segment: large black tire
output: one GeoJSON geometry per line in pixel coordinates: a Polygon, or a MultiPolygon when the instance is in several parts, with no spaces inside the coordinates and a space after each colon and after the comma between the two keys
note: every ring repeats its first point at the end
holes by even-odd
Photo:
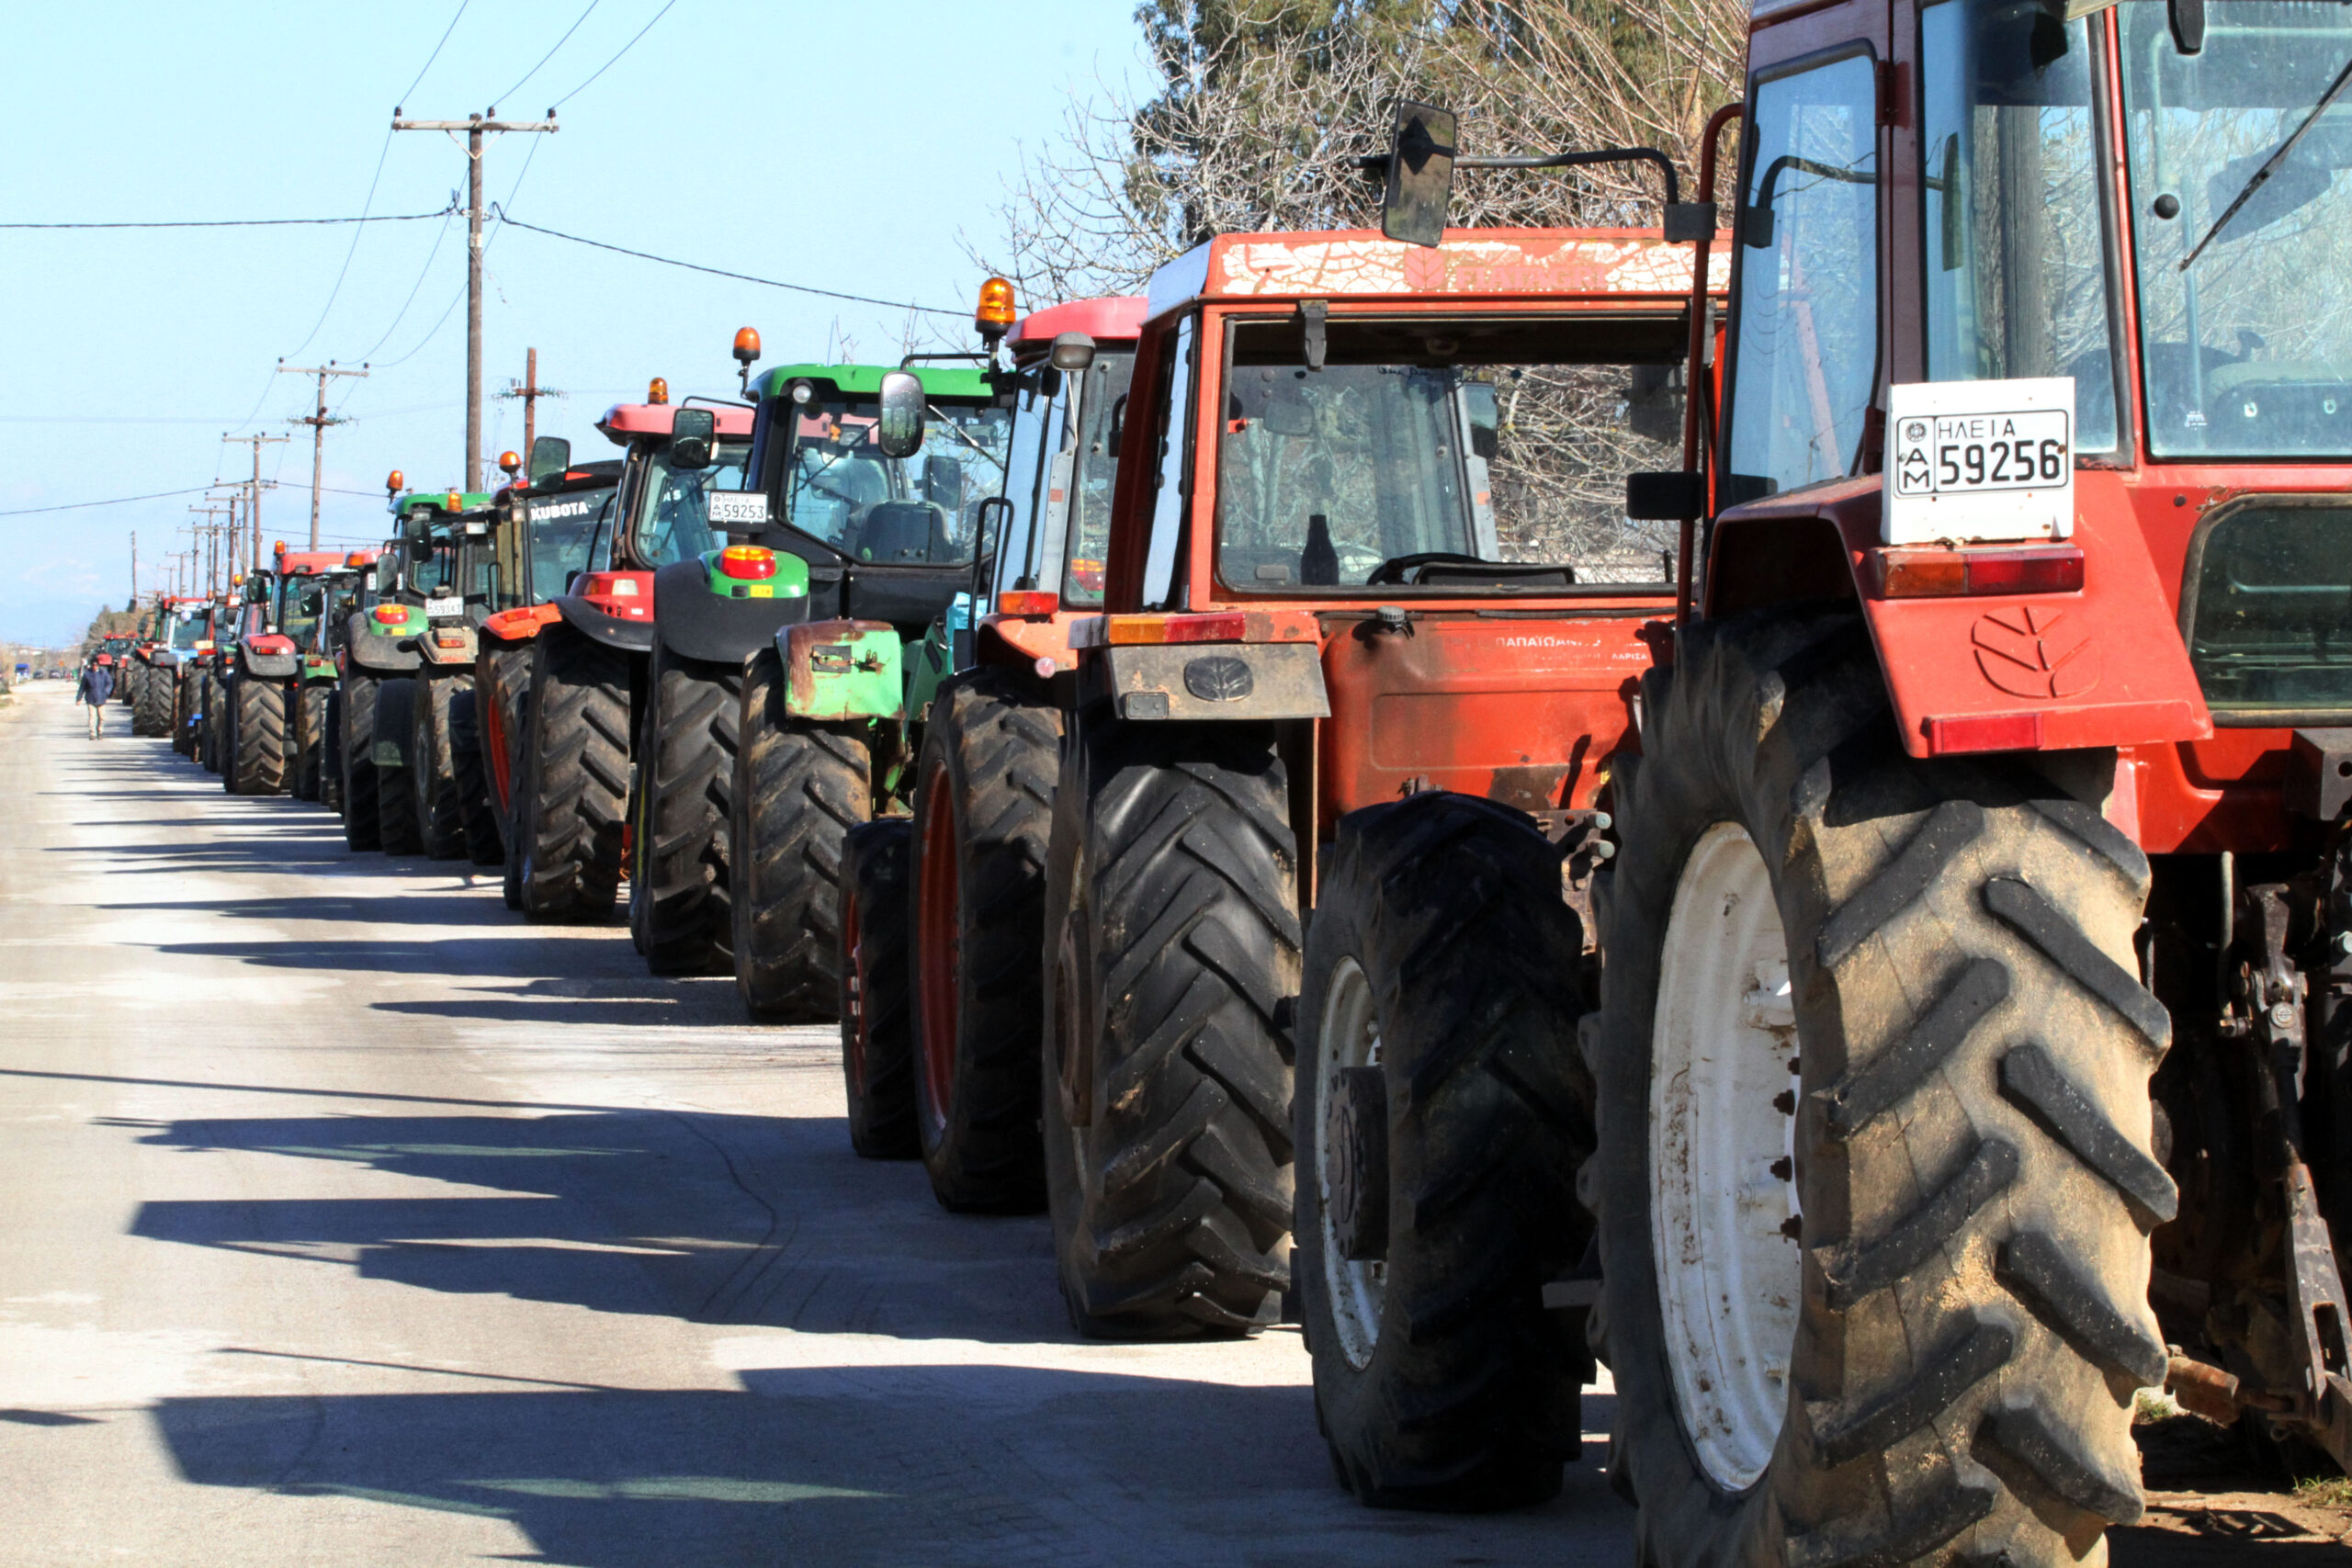
{"type": "Polygon", "coordinates": [[[933,702],[919,757],[914,810],[914,1049],[919,1135],[934,1194],[951,1211],[1034,1212],[1045,1202],[1042,1148],[1038,1128],[1038,1055],[1043,1029],[1046,865],[1061,728],[1058,711],[1029,698],[1002,671],[980,670],[953,682],[933,702]]]}
{"type": "Polygon", "coordinates": [[[1568,1275],[1582,1258],[1591,1226],[1575,1199],[1576,1172],[1593,1149],[1590,1082],[1577,1048],[1584,932],[1562,897],[1559,855],[1524,814],[1480,798],[1433,791],[1349,815],[1320,873],[1297,1015],[1296,1194],[1293,1277],[1313,1359],[1317,1415],[1340,1477],[1369,1505],[1467,1510],[1525,1505],[1557,1495],[1564,1462],[1581,1454],[1580,1391],[1592,1371],[1582,1315],[1544,1307],[1543,1286],[1568,1275]]]}
{"type": "MultiPolygon", "coordinates": [[[[1775,613],[1693,628],[1673,670],[1646,678],[1645,757],[1614,772],[1621,852],[1602,895],[1607,964],[1595,1054],[1600,1149],[1580,1188],[1597,1206],[1607,1284],[1592,1329],[1616,1380],[1613,1478],[1638,1501],[1636,1557],[1650,1565],[2003,1562],[2027,1568],[2085,1562],[2108,1525],[2137,1517],[2143,1502],[2131,1426],[2135,1390],[2163,1381],[2167,1357],[2147,1303],[2149,1229],[2176,1205],[2172,1186],[2152,1156],[2148,1077],[2169,1041],[2168,1016],[2137,979],[2132,944],[2150,879],[2145,856],[2099,816],[2013,759],[1915,761],[1903,753],[1869,637],[1856,615],[1775,613]],[[1772,1246],[1770,1206],[1758,1219],[1671,1196],[1711,1135],[1770,1111],[1740,1102],[1710,1122],[1702,1097],[1719,1060],[1755,1064],[1759,1100],[1777,1073],[1795,1158],[1785,1287],[1759,1269],[1726,1307],[1690,1283],[1734,1249],[1772,1246]],[[1694,1024],[1748,982],[1734,959],[1711,987],[1701,966],[1741,920],[1785,932],[1786,986],[1765,1024],[1694,1024]],[[1757,1372],[1702,1351],[1668,1329],[1667,1303],[1697,1301],[1762,1361],[1757,1372]],[[1779,1371],[1774,1398],[1747,1404],[1781,1425],[1725,1418],[1737,1386],[1702,1377],[1732,1366],[1751,1390],[1779,1371]],[[1761,908],[1722,898],[1739,866],[1761,908]]],[[[1772,991],[1761,964],[1747,1006],[1772,991]]]]}
{"type": "Polygon", "coordinates": [[[220,740],[223,725],[221,683],[215,671],[208,668],[199,678],[199,712],[198,723],[197,759],[205,771],[215,773],[220,772],[220,740]]]}
{"type": "Polygon", "coordinates": [[[840,866],[838,920],[841,945],[839,1011],[850,1139],[855,1153],[871,1159],[907,1159],[919,1156],[911,1032],[911,973],[910,961],[912,823],[901,817],[858,824],[844,836],[840,866]]]}
{"type": "Polygon", "coordinates": [[[475,696],[475,716],[485,782],[502,838],[512,834],[526,733],[523,701],[527,691],[535,642],[493,647],[479,663],[475,696]]]}
{"type": "Polygon", "coordinates": [[[741,705],[742,673],[739,668],[682,657],[657,643],[650,662],[638,749],[638,790],[631,869],[632,913],[648,968],[660,976],[731,973],[732,930],[729,904],[729,823],[741,705]]]}
{"type": "Polygon", "coordinates": [[[780,656],[770,647],[754,655],[743,676],[736,777],[730,795],[729,874],[733,956],[739,993],[752,1018],[769,1021],[816,1021],[836,1016],[841,981],[838,917],[843,839],[871,811],[871,749],[855,729],[804,723],[787,713],[780,656]]]}
{"type": "Polygon", "coordinates": [[[465,801],[460,788],[453,706],[461,694],[469,697],[472,675],[436,672],[415,678],[408,770],[421,850],[429,858],[442,860],[463,858],[468,855],[465,801]]]}
{"type": "Polygon", "coordinates": [[[504,858],[503,843],[489,784],[478,720],[481,694],[469,676],[465,689],[452,694],[447,711],[455,791],[458,803],[467,857],[477,866],[501,865],[504,858]]]}
{"type": "Polygon", "coordinates": [[[150,666],[135,665],[136,678],[134,688],[133,734],[145,737],[159,737],[171,733],[173,692],[170,671],[150,666]]]}
{"type": "Polygon", "coordinates": [[[229,682],[227,699],[230,741],[224,751],[223,785],[228,793],[252,795],[282,794],[286,784],[288,688],[285,683],[241,673],[229,682]]]}
{"type": "Polygon", "coordinates": [[[321,798],[324,770],[326,717],[333,689],[323,681],[298,681],[292,715],[293,759],[289,773],[289,792],[297,800],[316,801],[321,798]]]}
{"type": "Polygon", "coordinates": [[[323,807],[340,816],[344,810],[342,744],[342,721],[343,696],[339,682],[322,687],[326,694],[320,732],[318,800],[323,807]]]}
{"type": "Polygon", "coordinates": [[[521,852],[519,896],[526,918],[544,921],[595,921],[608,918],[620,877],[628,788],[629,671],[626,655],[565,626],[548,626],[536,640],[518,827],[521,852]]]}
{"type": "Polygon", "coordinates": [[[198,680],[194,671],[185,668],[175,672],[174,682],[174,710],[171,733],[173,750],[185,757],[194,759],[197,750],[195,721],[200,705],[198,680]]]}
{"type": "Polygon", "coordinates": [[[390,855],[416,855],[425,852],[413,773],[417,764],[416,728],[421,677],[404,676],[383,680],[378,688],[371,748],[377,778],[379,837],[381,850],[390,855]]]}
{"type": "Polygon", "coordinates": [[[343,765],[343,823],[347,849],[354,853],[380,850],[379,779],[373,757],[375,714],[381,682],[377,677],[355,671],[343,683],[338,693],[339,728],[337,744],[343,765]]]}
{"type": "Polygon", "coordinates": [[[1276,1006],[1298,990],[1300,930],[1285,770],[1264,727],[1109,724],[1066,745],[1055,798],[1047,919],[1050,1004],[1040,1065],[1045,1155],[1060,1282],[1074,1326],[1093,1337],[1148,1337],[1253,1332],[1277,1320],[1287,1282],[1292,1197],[1292,1046],[1276,1021],[1276,1006]],[[1083,1126],[1074,1126],[1063,1096],[1061,1066],[1069,1051],[1092,1053],[1083,1126]]]}

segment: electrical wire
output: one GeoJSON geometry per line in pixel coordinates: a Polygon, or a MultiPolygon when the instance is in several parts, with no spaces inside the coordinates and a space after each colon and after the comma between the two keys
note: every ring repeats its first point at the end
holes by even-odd
{"type": "Polygon", "coordinates": [[[197,229],[357,224],[422,220],[446,216],[453,208],[430,212],[349,217],[240,220],[77,222],[0,222],[0,230],[21,231],[83,231],[197,229]]]}
{"type": "Polygon", "coordinates": [[[577,86],[559,99],[550,107],[550,112],[582,92],[631,50],[676,4],[676,0],[668,0],[655,16],[613,56],[577,86]]]}
{"type": "Polygon", "coordinates": [[[616,254],[709,275],[830,299],[960,319],[967,317],[967,312],[866,297],[752,276],[662,256],[563,232],[516,220],[500,210],[495,213],[502,224],[616,254]]]}
{"type": "Polygon", "coordinates": [[[592,0],[571,27],[526,74],[521,80],[493,101],[503,101],[511,99],[546,65],[597,7],[602,0],[592,0]]]}
{"type": "Polygon", "coordinates": [[[389,127],[362,206],[361,221],[354,226],[353,238],[320,316],[302,342],[288,352],[287,357],[298,356],[310,345],[324,324],[345,280],[358,245],[366,231],[365,220],[372,210],[373,198],[379,186],[394,133],[389,127]]]}
{"type": "Polygon", "coordinates": [[[470,0],[460,0],[456,12],[441,38],[409,87],[401,96],[399,101],[402,106],[420,85],[443,49],[469,5],[470,0]]]}
{"type": "Polygon", "coordinates": [[[212,487],[199,486],[121,498],[47,506],[0,511],[0,517],[18,516],[125,504],[138,502],[202,493],[212,487]]]}
{"type": "Polygon", "coordinates": [[[417,279],[400,310],[376,344],[361,356],[364,362],[372,361],[375,355],[390,339],[408,312],[427,276],[441,244],[447,236],[453,213],[446,218],[442,227],[436,233],[417,279]]]}

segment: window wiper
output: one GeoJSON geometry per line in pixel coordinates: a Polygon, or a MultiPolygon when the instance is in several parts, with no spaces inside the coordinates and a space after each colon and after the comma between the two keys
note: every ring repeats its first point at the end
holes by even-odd
{"type": "Polygon", "coordinates": [[[2352,84],[2352,60],[2348,62],[2292,133],[2256,171],[2198,243],[2178,265],[2177,270],[2185,273],[2225,226],[2271,177],[2324,113],[2352,84]]]}
{"type": "Polygon", "coordinates": [[[1006,470],[1006,463],[978,443],[934,405],[927,405],[927,411],[934,421],[944,427],[966,445],[999,468],[1001,472],[1006,470]]]}

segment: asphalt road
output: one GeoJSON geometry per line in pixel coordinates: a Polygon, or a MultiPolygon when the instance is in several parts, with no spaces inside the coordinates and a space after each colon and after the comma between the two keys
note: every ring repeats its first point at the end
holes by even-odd
{"type": "MultiPolygon", "coordinates": [[[[1053,1290],[1045,1222],[956,1218],[934,1206],[918,1166],[862,1163],[848,1151],[832,1032],[743,1027],[728,982],[649,980],[621,931],[526,928],[459,867],[346,854],[331,816],[289,799],[239,799],[111,711],[112,737],[88,743],[63,682],[28,686],[0,721],[0,1562],[421,1565],[502,1560],[621,1568],[744,1563],[1318,1565],[1626,1564],[1630,1513],[1600,1479],[1594,1438],[1558,1504],[1503,1517],[1439,1517],[1363,1511],[1331,1484],[1295,1333],[1187,1348],[1077,1342],[1053,1290]]],[[[1606,1429],[1604,1395],[1587,1400],[1587,1427],[1606,1429]]]]}

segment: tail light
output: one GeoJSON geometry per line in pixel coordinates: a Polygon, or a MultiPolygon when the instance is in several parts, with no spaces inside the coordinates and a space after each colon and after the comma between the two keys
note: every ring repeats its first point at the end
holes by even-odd
{"type": "Polygon", "coordinates": [[[373,618],[380,624],[392,625],[405,622],[409,613],[406,606],[391,604],[376,606],[372,612],[373,618]]]}
{"type": "Polygon", "coordinates": [[[750,581],[761,581],[773,578],[777,570],[775,553],[764,547],[739,545],[727,547],[718,554],[718,568],[721,574],[731,579],[750,581]]]}
{"type": "Polygon", "coordinates": [[[1000,593],[998,601],[998,614],[1008,616],[1045,616],[1053,615],[1059,607],[1058,595],[1051,592],[1033,591],[1010,591],[1000,593]]]}
{"type": "Polygon", "coordinates": [[[1879,596],[1889,599],[1928,597],[2034,594],[2080,592],[2086,583],[2086,557],[2078,546],[2000,550],[1893,548],[1872,551],[1879,596]]]}

